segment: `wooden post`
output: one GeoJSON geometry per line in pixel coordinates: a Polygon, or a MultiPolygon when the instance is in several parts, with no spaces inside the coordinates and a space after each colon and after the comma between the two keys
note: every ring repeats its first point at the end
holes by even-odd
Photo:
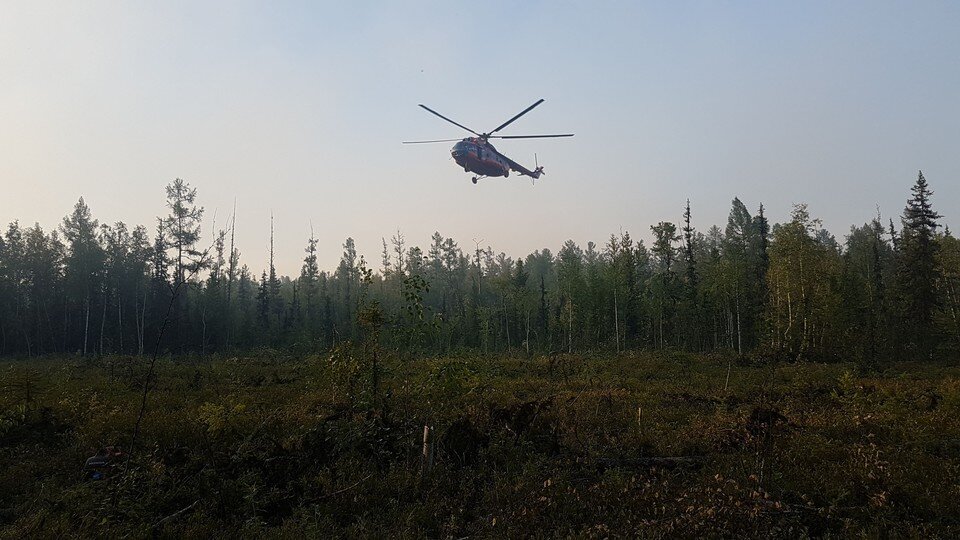
{"type": "Polygon", "coordinates": [[[422,459],[422,470],[424,475],[429,474],[432,468],[434,461],[434,451],[433,428],[428,425],[424,425],[423,436],[422,459]]]}

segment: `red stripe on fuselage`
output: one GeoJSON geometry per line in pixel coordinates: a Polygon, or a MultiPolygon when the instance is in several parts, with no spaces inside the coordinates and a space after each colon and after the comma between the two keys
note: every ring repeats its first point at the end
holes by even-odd
{"type": "Polygon", "coordinates": [[[505,171],[505,167],[495,160],[485,159],[478,159],[476,153],[470,152],[454,158],[460,166],[478,174],[488,176],[502,176],[505,171]]]}

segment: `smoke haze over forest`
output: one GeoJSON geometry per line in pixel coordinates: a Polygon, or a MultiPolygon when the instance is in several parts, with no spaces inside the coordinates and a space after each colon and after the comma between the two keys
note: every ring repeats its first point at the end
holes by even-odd
{"type": "Polygon", "coordinates": [[[411,243],[425,246],[435,230],[469,248],[475,238],[516,258],[547,246],[556,252],[565,240],[603,242],[611,231],[624,230],[650,242],[649,224],[679,220],[687,197],[694,207],[693,225],[701,230],[726,221],[730,200],[737,195],[752,210],[763,202],[771,222],[787,221],[793,204],[803,202],[839,238],[877,213],[897,217],[905,202],[904,188],[921,168],[935,187],[934,203],[950,225],[960,204],[960,164],[954,147],[960,133],[959,8],[951,3],[873,2],[792,6],[777,4],[620,6],[487,3],[464,30],[461,4],[302,5],[285,11],[254,3],[149,5],[7,3],[0,10],[0,113],[1,175],[5,188],[0,217],[53,229],[81,195],[101,221],[148,225],[165,212],[163,186],[180,176],[199,189],[207,240],[238,204],[237,241],[245,260],[257,271],[267,265],[270,212],[275,215],[277,269],[284,275],[297,275],[312,222],[318,240],[320,268],[332,270],[340,258],[342,240],[351,235],[368,260],[377,260],[381,238],[401,229],[411,243]],[[548,174],[533,186],[524,178],[490,179],[476,186],[450,161],[447,145],[400,146],[401,139],[457,137],[462,133],[416,107],[423,102],[475,129],[488,130],[540,96],[547,102],[506,130],[510,133],[575,132],[573,140],[505,141],[498,147],[519,162],[531,165],[535,151],[548,174]]]}
{"type": "Polygon", "coordinates": [[[960,538],[960,2],[928,0],[596,2],[167,0],[159,2],[0,0],[0,538],[677,538],[960,538]]]}

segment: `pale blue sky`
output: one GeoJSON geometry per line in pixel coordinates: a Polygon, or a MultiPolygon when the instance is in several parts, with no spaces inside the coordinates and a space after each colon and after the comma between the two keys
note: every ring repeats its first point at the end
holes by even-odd
{"type": "Polygon", "coordinates": [[[954,225],[960,198],[960,4],[953,2],[327,2],[82,2],[7,2],[0,2],[0,154],[0,219],[54,227],[82,194],[100,220],[152,225],[163,208],[163,186],[178,175],[197,187],[208,218],[223,226],[236,198],[238,242],[245,262],[258,272],[266,263],[270,211],[276,215],[278,268],[284,273],[297,273],[312,220],[326,269],[335,266],[344,237],[353,236],[370,261],[379,261],[380,239],[399,227],[411,242],[425,246],[435,229],[470,248],[474,237],[515,257],[545,246],[555,250],[567,239],[602,242],[620,228],[647,239],[650,223],[679,220],[686,197],[692,199],[695,226],[723,225],[734,195],[753,209],[762,201],[773,221],[785,220],[793,202],[805,202],[837,237],[873,216],[877,204],[887,216],[899,214],[919,168],[935,190],[934,205],[954,225]],[[534,186],[513,176],[474,184],[449,158],[448,144],[403,146],[400,140],[459,137],[465,133],[415,107],[421,102],[479,131],[491,129],[542,96],[547,101],[504,133],[575,132],[574,139],[502,141],[497,148],[523,164],[532,164],[534,151],[548,174],[534,186]]]}

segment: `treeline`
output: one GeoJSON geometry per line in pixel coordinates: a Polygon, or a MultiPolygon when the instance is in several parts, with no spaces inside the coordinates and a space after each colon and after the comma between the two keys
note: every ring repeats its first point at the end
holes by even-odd
{"type": "Polygon", "coordinates": [[[358,255],[352,238],[345,241],[341,260],[334,272],[320,271],[315,237],[308,239],[300,276],[278,277],[271,252],[268,268],[257,275],[239,259],[231,224],[201,243],[202,208],[196,201],[196,190],[179,178],[166,187],[168,214],[153,227],[99,224],[82,198],[55,231],[11,223],[0,239],[0,355],[79,354],[83,355],[224,352],[260,347],[321,351],[348,341],[407,354],[441,354],[459,350],[544,352],[673,347],[696,351],[726,350],[765,357],[801,360],[851,359],[872,367],[890,359],[956,357],[960,336],[960,242],[946,229],[941,231],[926,180],[920,172],[899,222],[876,220],[851,228],[841,243],[802,205],[796,205],[788,222],[770,225],[760,205],[755,214],[735,198],[726,225],[699,232],[691,226],[689,200],[681,223],[661,222],[651,227],[654,239],[650,247],[626,234],[612,235],[603,245],[566,242],[556,254],[545,248],[515,260],[488,247],[467,250],[436,232],[426,250],[409,245],[400,231],[382,243],[382,259],[375,265],[358,255]]]}

